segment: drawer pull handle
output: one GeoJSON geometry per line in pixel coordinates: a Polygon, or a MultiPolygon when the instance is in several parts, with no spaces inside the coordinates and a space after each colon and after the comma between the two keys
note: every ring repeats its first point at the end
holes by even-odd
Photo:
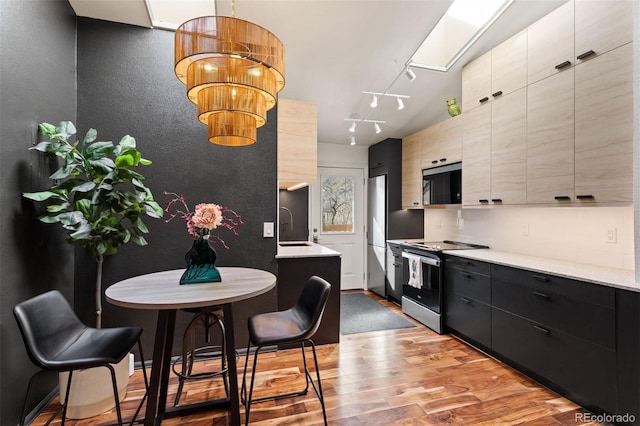
{"type": "Polygon", "coordinates": [[[577,56],[577,59],[580,60],[585,59],[595,54],[596,53],[592,50],[590,50],[588,51],[583,53],[577,56]]]}
{"type": "Polygon", "coordinates": [[[493,92],[492,96],[495,97],[502,95],[503,93],[502,91],[498,91],[494,93],[493,92]]]}
{"type": "Polygon", "coordinates": [[[532,294],[537,297],[545,300],[549,300],[549,296],[546,294],[534,291],[533,290],[532,294]]]}
{"type": "Polygon", "coordinates": [[[480,199],[479,202],[482,203],[487,203],[490,201],[487,199],[480,199]]]}
{"type": "Polygon", "coordinates": [[[554,66],[556,67],[554,68],[559,70],[568,66],[572,64],[571,63],[570,61],[566,61],[554,66]]]}
{"type": "Polygon", "coordinates": [[[550,334],[550,330],[547,329],[537,325],[533,325],[532,327],[538,332],[545,335],[549,335],[550,334]]]}
{"type": "Polygon", "coordinates": [[[558,201],[569,201],[570,199],[570,197],[568,196],[555,196],[554,199],[558,201]]]}
{"type": "Polygon", "coordinates": [[[575,197],[579,200],[592,200],[596,198],[592,195],[578,195],[575,197]]]}
{"type": "Polygon", "coordinates": [[[538,281],[547,283],[550,281],[548,277],[544,276],[536,275],[532,275],[532,277],[533,279],[538,281]]]}
{"type": "Polygon", "coordinates": [[[464,303],[469,304],[473,301],[472,300],[462,296],[460,296],[460,298],[464,303]]]}
{"type": "Polygon", "coordinates": [[[438,162],[438,160],[434,160],[430,163],[435,164],[439,163],[438,162]]]}
{"type": "Polygon", "coordinates": [[[442,158],[441,157],[440,162],[445,162],[448,160],[446,158],[442,158]]]}
{"type": "Polygon", "coordinates": [[[413,202],[413,205],[417,205],[415,206],[419,205],[419,202],[413,202]]]}
{"type": "Polygon", "coordinates": [[[502,199],[492,199],[491,201],[494,203],[502,203],[502,199]]]}
{"type": "Polygon", "coordinates": [[[486,102],[490,99],[488,97],[484,97],[480,99],[479,102],[482,103],[486,102]]]}

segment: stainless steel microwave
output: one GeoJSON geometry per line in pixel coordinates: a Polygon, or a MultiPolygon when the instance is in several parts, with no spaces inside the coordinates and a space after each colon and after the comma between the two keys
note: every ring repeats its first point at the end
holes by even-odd
{"type": "Polygon", "coordinates": [[[461,195],[462,191],[461,180],[461,162],[430,168],[423,170],[423,203],[426,205],[451,204],[461,204],[461,195]]]}

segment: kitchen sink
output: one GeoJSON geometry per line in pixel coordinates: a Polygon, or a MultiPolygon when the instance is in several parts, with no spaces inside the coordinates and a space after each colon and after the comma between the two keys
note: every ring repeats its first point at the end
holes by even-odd
{"type": "Polygon", "coordinates": [[[308,242],[304,241],[282,241],[278,244],[282,247],[294,247],[307,246],[311,246],[312,244],[308,242]]]}

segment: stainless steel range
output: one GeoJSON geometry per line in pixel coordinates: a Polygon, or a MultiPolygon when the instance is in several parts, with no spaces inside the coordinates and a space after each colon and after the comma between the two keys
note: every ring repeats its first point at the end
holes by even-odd
{"type": "Polygon", "coordinates": [[[445,240],[432,242],[428,241],[409,242],[403,243],[403,284],[402,311],[440,334],[442,333],[443,327],[442,321],[443,315],[442,309],[443,303],[443,277],[441,265],[443,260],[443,250],[462,250],[488,248],[488,246],[445,240]]]}

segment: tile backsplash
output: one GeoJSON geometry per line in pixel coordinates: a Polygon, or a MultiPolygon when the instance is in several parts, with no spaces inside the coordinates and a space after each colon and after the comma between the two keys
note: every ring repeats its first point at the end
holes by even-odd
{"type": "Polygon", "coordinates": [[[475,209],[464,209],[448,206],[444,208],[425,208],[425,239],[432,241],[447,239],[487,245],[493,249],[522,254],[630,270],[634,270],[634,218],[632,206],[616,207],[517,207],[504,206],[499,208],[475,209]]]}

